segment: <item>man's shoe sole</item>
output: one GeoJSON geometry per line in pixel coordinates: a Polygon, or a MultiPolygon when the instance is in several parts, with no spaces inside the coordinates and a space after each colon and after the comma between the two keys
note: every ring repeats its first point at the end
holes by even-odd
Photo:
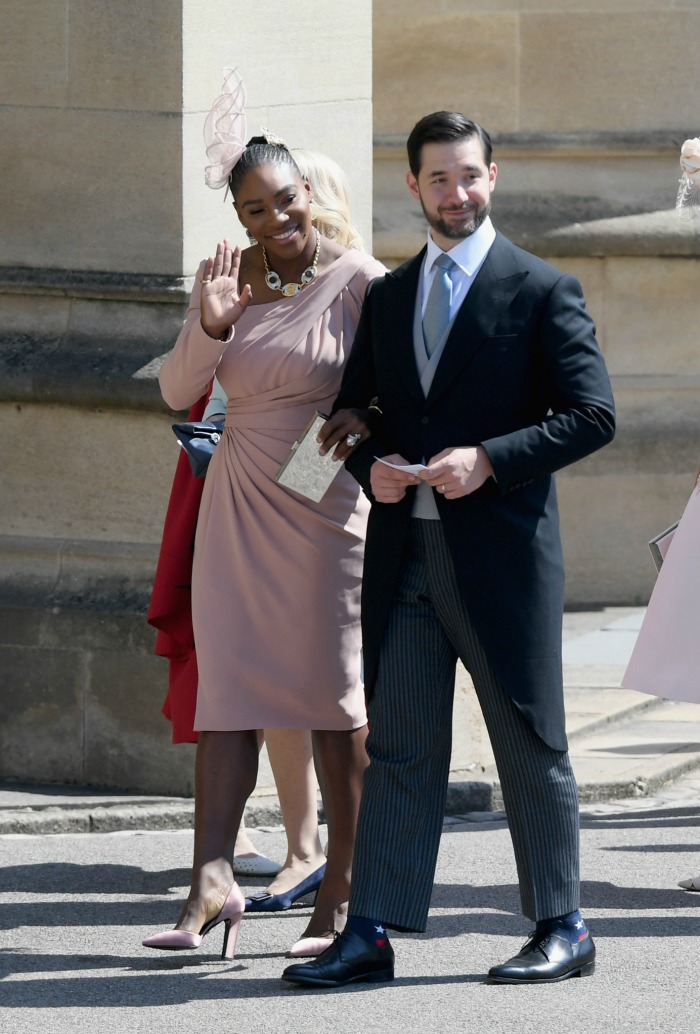
{"type": "Polygon", "coordinates": [[[350,977],[346,980],[338,981],[325,980],[321,978],[305,978],[302,980],[288,977],[283,974],[282,979],[301,986],[328,987],[338,987],[345,986],[352,983],[365,982],[371,983],[388,982],[394,979],[394,971],[377,971],[350,977]]]}
{"type": "Polygon", "coordinates": [[[559,982],[571,978],[592,976],[595,969],[595,960],[578,968],[571,970],[564,974],[554,977],[494,977],[488,976],[486,981],[490,983],[509,984],[549,984],[559,982]]]}

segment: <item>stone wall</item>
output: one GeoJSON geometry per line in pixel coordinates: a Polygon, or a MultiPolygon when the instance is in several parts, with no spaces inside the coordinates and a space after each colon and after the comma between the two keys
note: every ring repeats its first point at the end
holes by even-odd
{"type": "Polygon", "coordinates": [[[700,32],[700,9],[694,0],[441,0],[430,5],[417,0],[376,0],[374,7],[374,129],[376,134],[405,133],[424,113],[443,108],[462,111],[488,127],[500,132],[565,133],[650,131],[697,126],[697,104],[691,84],[696,65],[696,47],[700,32]]]}
{"type": "Polygon", "coordinates": [[[248,86],[248,116],[251,135],[262,121],[294,146],[312,146],[327,151],[347,168],[355,192],[357,220],[369,240],[371,212],[371,6],[369,0],[357,0],[351,5],[330,5],[320,0],[299,0],[291,17],[284,11],[284,31],[270,32],[283,10],[275,0],[251,4],[236,0],[209,0],[204,18],[200,0],[153,0],[141,5],[125,0],[97,3],[92,0],[5,0],[0,48],[0,129],[4,143],[0,157],[4,195],[0,265],[154,274],[178,277],[191,272],[223,232],[241,236],[231,208],[223,208],[223,195],[203,188],[202,121],[222,83],[221,69],[237,64],[248,86]]]}

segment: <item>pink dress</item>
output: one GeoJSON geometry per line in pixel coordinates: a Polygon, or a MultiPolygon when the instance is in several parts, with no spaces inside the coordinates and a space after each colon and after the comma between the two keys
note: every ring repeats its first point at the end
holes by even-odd
{"type": "Polygon", "coordinates": [[[351,348],[366,287],[370,280],[384,273],[383,267],[370,257],[350,250],[334,261],[313,284],[294,297],[248,307],[226,343],[213,340],[200,328],[199,273],[183,330],[160,372],[164,400],[175,409],[185,409],[203,393],[215,372],[229,398],[225,429],[207,473],[196,532],[192,585],[193,624],[199,671],[195,729],[224,731],[280,727],[349,730],[367,721],[361,677],[360,590],[368,503],[351,475],[343,467],[318,504],[276,483],[275,475],[291,446],[316,411],[328,412],[338,391],[345,362],[351,348]]]}
{"type": "Polygon", "coordinates": [[[700,485],[693,492],[674,535],[660,571],[629,663],[622,681],[623,687],[674,700],[700,702],[700,485]]]}

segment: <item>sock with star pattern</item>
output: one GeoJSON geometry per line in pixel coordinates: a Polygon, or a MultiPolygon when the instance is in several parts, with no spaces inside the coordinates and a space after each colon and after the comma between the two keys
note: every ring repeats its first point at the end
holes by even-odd
{"type": "Polygon", "coordinates": [[[354,915],[349,915],[347,919],[346,929],[356,934],[368,943],[380,948],[388,946],[389,942],[384,924],[375,920],[366,917],[354,915]]]}
{"type": "Polygon", "coordinates": [[[543,920],[537,922],[535,931],[539,934],[547,934],[555,932],[565,937],[573,943],[581,941],[588,937],[588,931],[580,911],[580,909],[564,915],[543,920]]]}

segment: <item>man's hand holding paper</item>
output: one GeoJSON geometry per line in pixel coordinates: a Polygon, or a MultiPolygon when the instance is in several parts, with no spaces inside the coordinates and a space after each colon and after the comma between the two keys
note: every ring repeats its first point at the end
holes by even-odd
{"type": "Polygon", "coordinates": [[[417,485],[421,479],[414,471],[416,467],[408,464],[404,457],[397,454],[392,454],[381,459],[377,458],[371,469],[370,475],[372,491],[377,502],[386,503],[395,503],[404,498],[408,487],[417,485]]]}
{"type": "Polygon", "coordinates": [[[470,494],[480,488],[493,473],[493,468],[487,452],[480,446],[458,448],[449,448],[432,457],[422,478],[448,499],[454,499],[470,494]]]}
{"type": "Polygon", "coordinates": [[[494,473],[488,454],[481,446],[471,447],[445,449],[430,460],[428,464],[409,464],[403,457],[396,455],[379,458],[372,468],[371,477],[373,493],[378,502],[397,502],[404,497],[407,488],[424,480],[447,498],[458,498],[476,491],[494,473]]]}

